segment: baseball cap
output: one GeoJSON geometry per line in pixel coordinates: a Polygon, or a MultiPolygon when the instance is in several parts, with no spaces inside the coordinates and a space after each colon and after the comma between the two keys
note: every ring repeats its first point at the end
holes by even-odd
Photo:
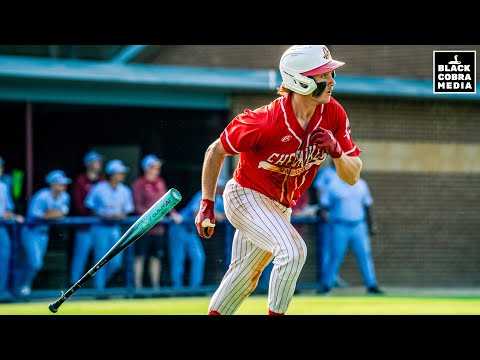
{"type": "Polygon", "coordinates": [[[310,70],[305,72],[301,72],[301,75],[306,76],[312,76],[325,73],[332,71],[345,64],[346,63],[338,61],[332,59],[331,54],[328,48],[324,45],[312,45],[312,47],[317,47],[322,49],[323,56],[317,58],[317,64],[318,66],[310,70]]]}
{"type": "Polygon", "coordinates": [[[123,162],[123,161],[118,159],[114,159],[107,162],[106,167],[106,171],[105,169],[106,174],[110,175],[116,173],[124,173],[128,171],[130,169],[123,162]]]}
{"type": "Polygon", "coordinates": [[[45,180],[47,184],[69,184],[71,183],[71,179],[67,177],[64,171],[60,170],[53,170],[46,175],[45,180]]]}
{"type": "Polygon", "coordinates": [[[103,159],[103,155],[102,155],[96,151],[92,150],[93,151],[90,151],[85,155],[83,159],[84,165],[87,165],[91,162],[95,160],[101,160],[103,159]]]}
{"type": "Polygon", "coordinates": [[[156,155],[150,154],[146,156],[145,156],[142,161],[142,169],[144,169],[148,168],[152,166],[158,165],[162,165],[163,164],[163,160],[159,158],[156,155]]]}

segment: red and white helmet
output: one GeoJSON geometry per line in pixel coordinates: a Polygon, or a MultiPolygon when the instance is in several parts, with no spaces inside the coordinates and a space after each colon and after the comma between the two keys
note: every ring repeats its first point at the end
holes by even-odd
{"type": "Polygon", "coordinates": [[[321,74],[332,71],[346,63],[338,61],[332,59],[329,49],[324,45],[294,45],[287,49],[281,57],[279,67],[285,87],[297,93],[304,95],[309,95],[317,88],[317,84],[310,76],[321,74]]]}

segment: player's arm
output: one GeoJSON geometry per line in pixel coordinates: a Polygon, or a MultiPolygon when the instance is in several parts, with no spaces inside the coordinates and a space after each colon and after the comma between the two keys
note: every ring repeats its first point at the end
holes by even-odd
{"type": "Polygon", "coordinates": [[[214,201],[216,190],[216,186],[223,163],[227,155],[230,155],[224,148],[220,139],[216,139],[207,149],[204,157],[204,161],[202,171],[202,198],[207,199],[214,201]]]}
{"type": "Polygon", "coordinates": [[[357,182],[360,177],[360,173],[362,168],[362,163],[361,159],[357,156],[349,156],[344,153],[338,158],[334,158],[333,161],[335,165],[338,176],[344,181],[348,184],[353,185],[357,182]]]}
{"type": "Polygon", "coordinates": [[[199,211],[195,219],[195,223],[199,234],[202,238],[209,238],[213,235],[215,223],[214,201],[217,183],[221,168],[227,155],[231,155],[224,148],[220,139],[220,137],[210,145],[206,150],[203,163],[201,180],[202,194],[199,211]]]}
{"type": "Polygon", "coordinates": [[[362,167],[362,160],[358,157],[361,151],[355,144],[352,138],[350,123],[345,110],[339,104],[336,108],[336,113],[332,127],[333,130],[328,130],[321,127],[313,131],[311,138],[311,142],[324,149],[332,158],[336,168],[337,175],[348,184],[353,185],[359,180],[362,167]]]}

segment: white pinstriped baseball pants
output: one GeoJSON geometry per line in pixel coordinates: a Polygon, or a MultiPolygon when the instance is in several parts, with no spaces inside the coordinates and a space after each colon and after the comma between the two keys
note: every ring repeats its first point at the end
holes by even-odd
{"type": "Polygon", "coordinates": [[[277,202],[254,190],[243,187],[231,178],[227,183],[223,194],[225,213],[229,221],[236,229],[233,240],[231,263],[218,288],[211,299],[208,310],[215,310],[224,315],[234,314],[241,304],[255,289],[263,269],[273,260],[274,265],[270,277],[268,297],[268,309],[278,313],[286,312],[294,293],[297,281],[306,259],[307,253],[306,245],[301,236],[290,222],[291,210],[277,202]]]}

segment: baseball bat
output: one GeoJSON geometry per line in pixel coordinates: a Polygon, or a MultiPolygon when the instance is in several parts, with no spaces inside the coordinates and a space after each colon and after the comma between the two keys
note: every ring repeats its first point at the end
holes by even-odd
{"type": "Polygon", "coordinates": [[[167,193],[162,196],[159,200],[140,216],[120,238],[96,264],[87,272],[72,286],[55,301],[49,304],[49,310],[54,313],[58,312],[58,308],[82,286],[88,280],[109,261],[122,251],[127,247],[136,241],[148,231],[172,209],[181,201],[182,197],[178,190],[171,188],[167,193]]]}

